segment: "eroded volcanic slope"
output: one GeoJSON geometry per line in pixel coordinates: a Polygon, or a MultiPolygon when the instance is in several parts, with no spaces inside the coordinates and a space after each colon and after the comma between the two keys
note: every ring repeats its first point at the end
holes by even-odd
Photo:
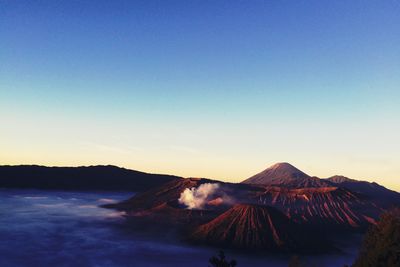
{"type": "Polygon", "coordinates": [[[394,205],[400,205],[400,193],[390,190],[374,182],[360,181],[352,179],[343,176],[336,175],[325,180],[327,180],[336,186],[339,187],[367,196],[372,199],[381,206],[389,208],[394,205]]]}
{"type": "Polygon", "coordinates": [[[274,208],[262,205],[238,204],[208,223],[204,224],[197,228],[191,236],[194,241],[210,245],[238,248],[253,250],[284,251],[293,251],[322,249],[324,245],[319,242],[312,241],[310,237],[306,238],[304,231],[278,210],[274,208]]]}
{"type": "Polygon", "coordinates": [[[306,188],[296,189],[291,189],[279,187],[265,186],[263,192],[254,194],[253,198],[261,204],[270,205],[279,209],[296,222],[315,225],[323,227],[329,227],[333,226],[357,228],[367,226],[375,221],[383,210],[372,201],[366,197],[342,188],[334,187],[306,188]]]}

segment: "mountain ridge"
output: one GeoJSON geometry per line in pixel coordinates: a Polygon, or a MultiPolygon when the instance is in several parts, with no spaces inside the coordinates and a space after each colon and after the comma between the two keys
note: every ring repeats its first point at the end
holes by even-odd
{"type": "Polygon", "coordinates": [[[137,171],[110,165],[99,165],[72,167],[50,167],[38,165],[0,165],[0,188],[16,188],[54,190],[79,190],[86,191],[90,190],[113,191],[145,191],[170,181],[183,178],[178,176],[159,174],[154,174],[137,171]]]}

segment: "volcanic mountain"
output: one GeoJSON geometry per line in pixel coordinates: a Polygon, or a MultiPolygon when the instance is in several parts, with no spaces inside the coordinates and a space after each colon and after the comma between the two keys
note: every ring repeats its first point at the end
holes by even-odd
{"type": "MultiPolygon", "coordinates": [[[[212,209],[203,210],[195,209],[188,209],[178,201],[182,193],[185,189],[196,188],[205,183],[217,183],[217,181],[201,178],[186,178],[169,182],[145,192],[139,193],[127,200],[114,204],[108,204],[101,206],[107,208],[111,208],[125,211],[129,217],[135,217],[135,221],[138,222],[140,216],[141,221],[147,224],[153,224],[158,225],[162,224],[166,227],[175,226],[181,230],[186,231],[191,230],[201,224],[211,220],[228,208],[224,205],[210,205],[212,209]]],[[[221,181],[217,184],[223,184],[221,181]]]]}
{"type": "Polygon", "coordinates": [[[205,224],[198,227],[191,236],[191,240],[202,243],[219,246],[253,250],[284,251],[295,251],[313,249],[317,248],[316,243],[312,243],[310,237],[306,238],[305,233],[294,223],[277,209],[271,207],[259,205],[238,204],[233,207],[213,220],[205,224]]]}
{"type": "Polygon", "coordinates": [[[115,208],[120,210],[136,212],[141,211],[152,209],[164,204],[168,203],[167,207],[168,206],[177,206],[181,194],[186,188],[190,188],[197,187],[202,184],[206,183],[217,182],[212,180],[200,178],[186,178],[184,179],[174,180],[154,188],[142,193],[136,195],[125,201],[116,204],[112,204],[104,205],[104,207],[111,208],[115,208]]]}
{"type": "Polygon", "coordinates": [[[275,207],[281,211],[294,221],[303,224],[312,225],[316,227],[329,228],[338,228],[349,229],[364,228],[375,221],[379,216],[383,209],[367,196],[353,192],[344,188],[336,187],[300,188],[289,188],[273,186],[265,186],[263,192],[257,192],[251,198],[261,204],[275,207]]]}
{"type": "Polygon", "coordinates": [[[317,226],[316,227],[357,229],[358,228],[364,229],[376,220],[383,210],[393,205],[399,205],[400,201],[400,194],[396,192],[389,190],[375,183],[359,181],[342,176],[335,176],[328,179],[322,179],[315,177],[311,177],[288,163],[277,163],[264,171],[242,182],[262,188],[262,191],[257,191],[249,192],[248,197],[259,204],[268,205],[277,208],[293,220],[299,223],[317,226]]]}
{"type": "MultiPolygon", "coordinates": [[[[374,222],[383,210],[383,208],[376,204],[369,196],[353,192],[347,189],[336,186],[318,187],[290,188],[282,186],[239,184],[224,183],[207,179],[191,178],[186,178],[173,181],[150,190],[146,192],[140,193],[125,201],[115,204],[105,205],[105,207],[123,210],[132,215],[145,215],[156,216],[163,215],[167,216],[169,214],[178,220],[177,215],[187,216],[187,212],[179,212],[178,209],[186,210],[186,207],[179,203],[178,200],[185,189],[190,188],[198,188],[201,184],[208,183],[217,183],[221,186],[218,189],[235,201],[230,204],[237,203],[244,203],[266,205],[273,207],[279,210],[292,220],[297,223],[321,227],[348,228],[348,229],[363,228],[374,222]]],[[[230,207],[222,206],[217,207],[211,207],[208,209],[223,211],[230,207]]]]}
{"type": "Polygon", "coordinates": [[[374,182],[360,181],[348,178],[348,177],[338,175],[325,179],[330,182],[335,186],[343,188],[351,191],[357,193],[361,194],[368,197],[381,205],[385,207],[391,207],[392,205],[396,205],[400,206],[400,193],[393,191],[382,186],[374,182]]]}
{"type": "Polygon", "coordinates": [[[242,183],[250,184],[269,185],[274,185],[294,188],[315,187],[325,187],[330,186],[330,183],[315,177],[311,177],[305,173],[288,163],[277,163],[272,166],[261,172],[243,181],[242,183]]]}
{"type": "Polygon", "coordinates": [[[191,240],[207,244],[229,247],[262,250],[293,251],[302,248],[313,250],[317,247],[323,248],[328,242],[313,241],[309,238],[325,233],[329,236],[356,231],[362,231],[375,222],[381,213],[389,207],[400,203],[399,194],[374,183],[362,182],[339,176],[328,179],[321,179],[309,176],[288,163],[279,163],[241,183],[228,183],[209,179],[195,178],[175,179],[169,182],[138,194],[123,202],[104,206],[126,211],[128,217],[135,217],[134,221],[143,221],[145,225],[167,223],[169,228],[178,229],[180,233],[191,233],[191,240]],[[193,192],[199,192],[208,186],[202,184],[218,184],[216,191],[207,200],[204,205],[193,208],[181,199],[187,192],[192,193],[189,197],[198,198],[193,192]],[[307,235],[306,239],[303,234],[307,235]]]}

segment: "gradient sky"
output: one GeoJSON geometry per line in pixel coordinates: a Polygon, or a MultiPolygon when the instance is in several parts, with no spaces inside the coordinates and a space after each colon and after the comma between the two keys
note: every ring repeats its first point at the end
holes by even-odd
{"type": "Polygon", "coordinates": [[[341,174],[357,179],[375,181],[400,192],[400,4],[399,0],[319,1],[231,1],[207,0],[155,1],[26,1],[0,0],[0,164],[86,165],[99,164],[112,164],[143,171],[240,181],[264,169],[275,162],[287,161],[311,175],[322,177],[341,174]]]}

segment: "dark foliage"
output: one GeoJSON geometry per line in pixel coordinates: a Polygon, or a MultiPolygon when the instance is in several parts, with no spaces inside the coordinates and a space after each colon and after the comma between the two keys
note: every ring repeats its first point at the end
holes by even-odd
{"type": "Polygon", "coordinates": [[[288,267],[302,267],[304,266],[301,262],[299,257],[296,255],[294,256],[292,256],[289,263],[288,267]]]}
{"type": "Polygon", "coordinates": [[[237,262],[234,260],[228,261],[223,251],[219,251],[218,256],[214,256],[209,259],[209,263],[214,267],[233,267],[237,266],[237,262]]]}
{"type": "Polygon", "coordinates": [[[354,264],[353,267],[400,267],[400,209],[396,208],[382,215],[377,225],[371,227],[367,233],[363,242],[359,255],[354,264]]]}

